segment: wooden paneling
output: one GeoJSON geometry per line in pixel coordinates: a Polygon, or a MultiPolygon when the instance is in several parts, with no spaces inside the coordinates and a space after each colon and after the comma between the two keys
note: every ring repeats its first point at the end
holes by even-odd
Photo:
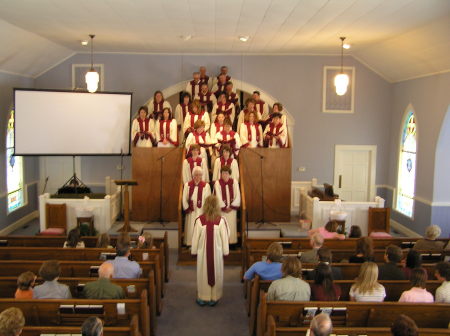
{"type": "Polygon", "coordinates": [[[162,202],[162,212],[161,216],[164,221],[177,221],[178,215],[177,209],[178,205],[177,193],[181,180],[182,156],[182,147],[178,148],[133,148],[132,157],[132,178],[138,182],[137,186],[133,187],[132,192],[132,206],[131,219],[138,221],[155,221],[160,219],[160,202],[162,202]],[[162,182],[163,187],[162,198],[160,198],[161,178],[161,168],[163,169],[162,182]]]}
{"type": "Polygon", "coordinates": [[[66,230],[67,215],[66,214],[66,204],[48,204],[47,202],[46,207],[46,227],[49,228],[62,228],[66,230]]]}

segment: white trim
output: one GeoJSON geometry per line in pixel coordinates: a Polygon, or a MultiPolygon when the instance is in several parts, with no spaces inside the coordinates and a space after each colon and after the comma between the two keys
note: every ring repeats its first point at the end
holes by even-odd
{"type": "Polygon", "coordinates": [[[0,231],[0,235],[7,235],[12,232],[20,228],[32,220],[39,217],[39,212],[40,211],[36,210],[28,214],[1,230],[0,231]]]}
{"type": "Polygon", "coordinates": [[[408,78],[395,81],[394,83],[398,83],[411,80],[418,79],[426,77],[428,77],[441,74],[449,73],[450,71],[450,69],[445,69],[447,70],[436,71],[438,72],[428,73],[426,74],[409,77],[408,78]]]}
{"type": "Polygon", "coordinates": [[[1,70],[0,68],[0,73],[4,73],[10,75],[18,76],[32,79],[34,78],[32,76],[19,73],[9,71],[5,70],[1,70]]]}
{"type": "Polygon", "coordinates": [[[353,54],[349,55],[351,56],[360,63],[373,72],[389,83],[395,83],[396,81],[388,77],[381,72],[377,70],[359,57],[353,54]]]}
{"type": "Polygon", "coordinates": [[[37,74],[32,76],[32,78],[36,79],[37,78],[54,68],[70,58],[77,54],[76,52],[72,52],[71,54],[65,57],[59,61],[52,65],[46,69],[37,74]]]}
{"type": "Polygon", "coordinates": [[[394,191],[396,190],[396,188],[390,185],[384,184],[380,184],[375,186],[377,188],[383,188],[388,189],[394,191]]]}
{"type": "Polygon", "coordinates": [[[393,229],[404,234],[409,237],[421,238],[422,236],[414,231],[396,221],[392,219],[390,219],[390,223],[391,229],[393,229]]]}
{"type": "MultiPolygon", "coordinates": [[[[72,90],[75,90],[76,89],[75,84],[75,69],[78,68],[90,68],[91,66],[91,64],[72,64],[72,87],[71,85],[72,90]]],[[[94,62],[93,66],[95,67],[99,67],[100,69],[100,86],[99,91],[104,91],[104,64],[95,64],[94,62]]]]}
{"type": "MultiPolygon", "coordinates": [[[[427,205],[432,206],[433,206],[433,202],[427,199],[423,198],[419,196],[414,196],[413,199],[414,200],[427,205]]],[[[408,215],[407,217],[409,217],[408,215]]]]}
{"type": "Polygon", "coordinates": [[[323,73],[322,106],[322,113],[341,114],[353,114],[354,112],[355,87],[355,83],[356,69],[354,66],[349,66],[343,67],[344,70],[351,70],[351,84],[352,90],[351,95],[351,106],[350,110],[326,110],[326,100],[327,76],[328,70],[340,70],[341,68],[340,66],[323,66],[323,73]]]}
{"type": "MultiPolygon", "coordinates": [[[[336,57],[342,55],[339,53],[280,53],[268,52],[264,53],[256,52],[253,53],[249,52],[207,52],[203,53],[195,52],[141,52],[115,51],[97,51],[93,54],[111,54],[134,55],[160,55],[183,56],[267,56],[327,56],[336,57]]],[[[90,51],[77,51],[76,54],[90,54],[90,51]]],[[[353,54],[348,54],[343,56],[344,58],[349,56],[353,58],[353,54]]]]}

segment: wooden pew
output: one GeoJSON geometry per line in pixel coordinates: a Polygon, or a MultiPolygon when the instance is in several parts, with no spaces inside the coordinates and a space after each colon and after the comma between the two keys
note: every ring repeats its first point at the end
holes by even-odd
{"type": "Polygon", "coordinates": [[[260,293],[260,304],[258,309],[257,332],[257,336],[263,336],[266,331],[267,321],[268,315],[273,315],[277,325],[281,327],[300,327],[309,326],[310,320],[307,315],[305,307],[332,308],[336,308],[341,309],[337,316],[331,315],[334,326],[353,327],[390,327],[400,312],[407,315],[413,319],[419,328],[447,328],[450,317],[450,304],[432,303],[434,304],[387,302],[380,303],[366,302],[303,302],[281,301],[267,301],[266,294],[262,290],[260,293]]]}
{"type": "MultiPolygon", "coordinates": [[[[43,334],[62,335],[81,334],[81,325],[79,326],[25,326],[22,330],[21,336],[39,336],[43,334]]],[[[139,329],[139,320],[137,315],[133,315],[130,322],[129,326],[113,327],[103,327],[103,336],[141,336],[139,329]]]]}
{"type": "Polygon", "coordinates": [[[63,300],[41,299],[24,300],[8,299],[0,299],[0,312],[12,306],[21,309],[24,314],[27,326],[34,326],[38,327],[43,326],[80,326],[86,318],[95,314],[102,319],[107,327],[112,326],[128,326],[133,316],[136,315],[139,317],[139,327],[140,331],[143,336],[150,336],[150,316],[147,298],[148,296],[147,291],[143,290],[139,299],[107,300],[93,300],[71,299],[63,300]],[[60,305],[95,305],[103,307],[103,313],[92,313],[91,311],[84,313],[69,314],[60,312],[60,305]],[[120,314],[118,310],[118,304],[125,304],[125,314],[120,314]]]}

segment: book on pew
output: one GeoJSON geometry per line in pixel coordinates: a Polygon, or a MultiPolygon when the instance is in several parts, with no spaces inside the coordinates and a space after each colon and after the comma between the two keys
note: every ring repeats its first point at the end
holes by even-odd
{"type": "Polygon", "coordinates": [[[280,241],[276,243],[282,244],[281,245],[285,248],[290,248],[292,245],[292,241],[280,241]]]}
{"type": "Polygon", "coordinates": [[[304,307],[303,310],[303,325],[310,325],[311,320],[313,319],[316,314],[318,307],[304,307]]]}
{"type": "Polygon", "coordinates": [[[88,305],[75,305],[74,312],[78,314],[88,314],[92,315],[103,314],[104,312],[104,310],[103,305],[92,305],[86,304],[88,305]]]}
{"type": "Polygon", "coordinates": [[[401,247],[402,249],[413,248],[416,243],[417,242],[401,242],[401,247]]]}
{"type": "Polygon", "coordinates": [[[94,277],[98,276],[98,271],[100,266],[90,266],[90,277],[94,277]]]}
{"type": "Polygon", "coordinates": [[[74,305],[60,305],[59,308],[59,312],[63,314],[70,314],[74,313],[74,305]]]}
{"type": "Polygon", "coordinates": [[[7,246],[8,246],[8,241],[6,240],[0,240],[0,246],[4,247],[7,246]]]}
{"type": "Polygon", "coordinates": [[[106,261],[107,260],[114,260],[117,254],[118,253],[112,252],[102,252],[100,255],[100,260],[106,261]]]}
{"type": "Polygon", "coordinates": [[[85,284],[83,283],[79,283],[78,285],[77,283],[76,290],[78,294],[81,294],[82,293],[85,286],[85,284]]]}
{"type": "Polygon", "coordinates": [[[426,254],[421,254],[421,258],[423,262],[427,262],[436,263],[441,261],[442,259],[442,254],[440,253],[424,253],[426,254]]]}

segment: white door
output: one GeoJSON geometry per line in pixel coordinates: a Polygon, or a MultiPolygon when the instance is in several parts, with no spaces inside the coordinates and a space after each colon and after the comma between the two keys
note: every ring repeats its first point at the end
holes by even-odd
{"type": "Polygon", "coordinates": [[[375,180],[376,158],[376,146],[354,146],[336,145],[335,154],[334,190],[339,195],[340,199],[347,201],[361,201],[359,202],[373,201],[375,196],[375,180]]]}
{"type": "MultiPolygon", "coordinates": [[[[73,158],[69,156],[68,157],[52,156],[48,156],[44,157],[40,157],[40,183],[39,194],[44,190],[45,182],[46,178],[48,177],[47,185],[45,191],[47,193],[51,194],[56,193],[58,189],[64,185],[73,175],[73,158]]],[[[80,158],[76,156],[75,161],[75,169],[77,177],[81,179],[81,169],[80,158]]]]}

